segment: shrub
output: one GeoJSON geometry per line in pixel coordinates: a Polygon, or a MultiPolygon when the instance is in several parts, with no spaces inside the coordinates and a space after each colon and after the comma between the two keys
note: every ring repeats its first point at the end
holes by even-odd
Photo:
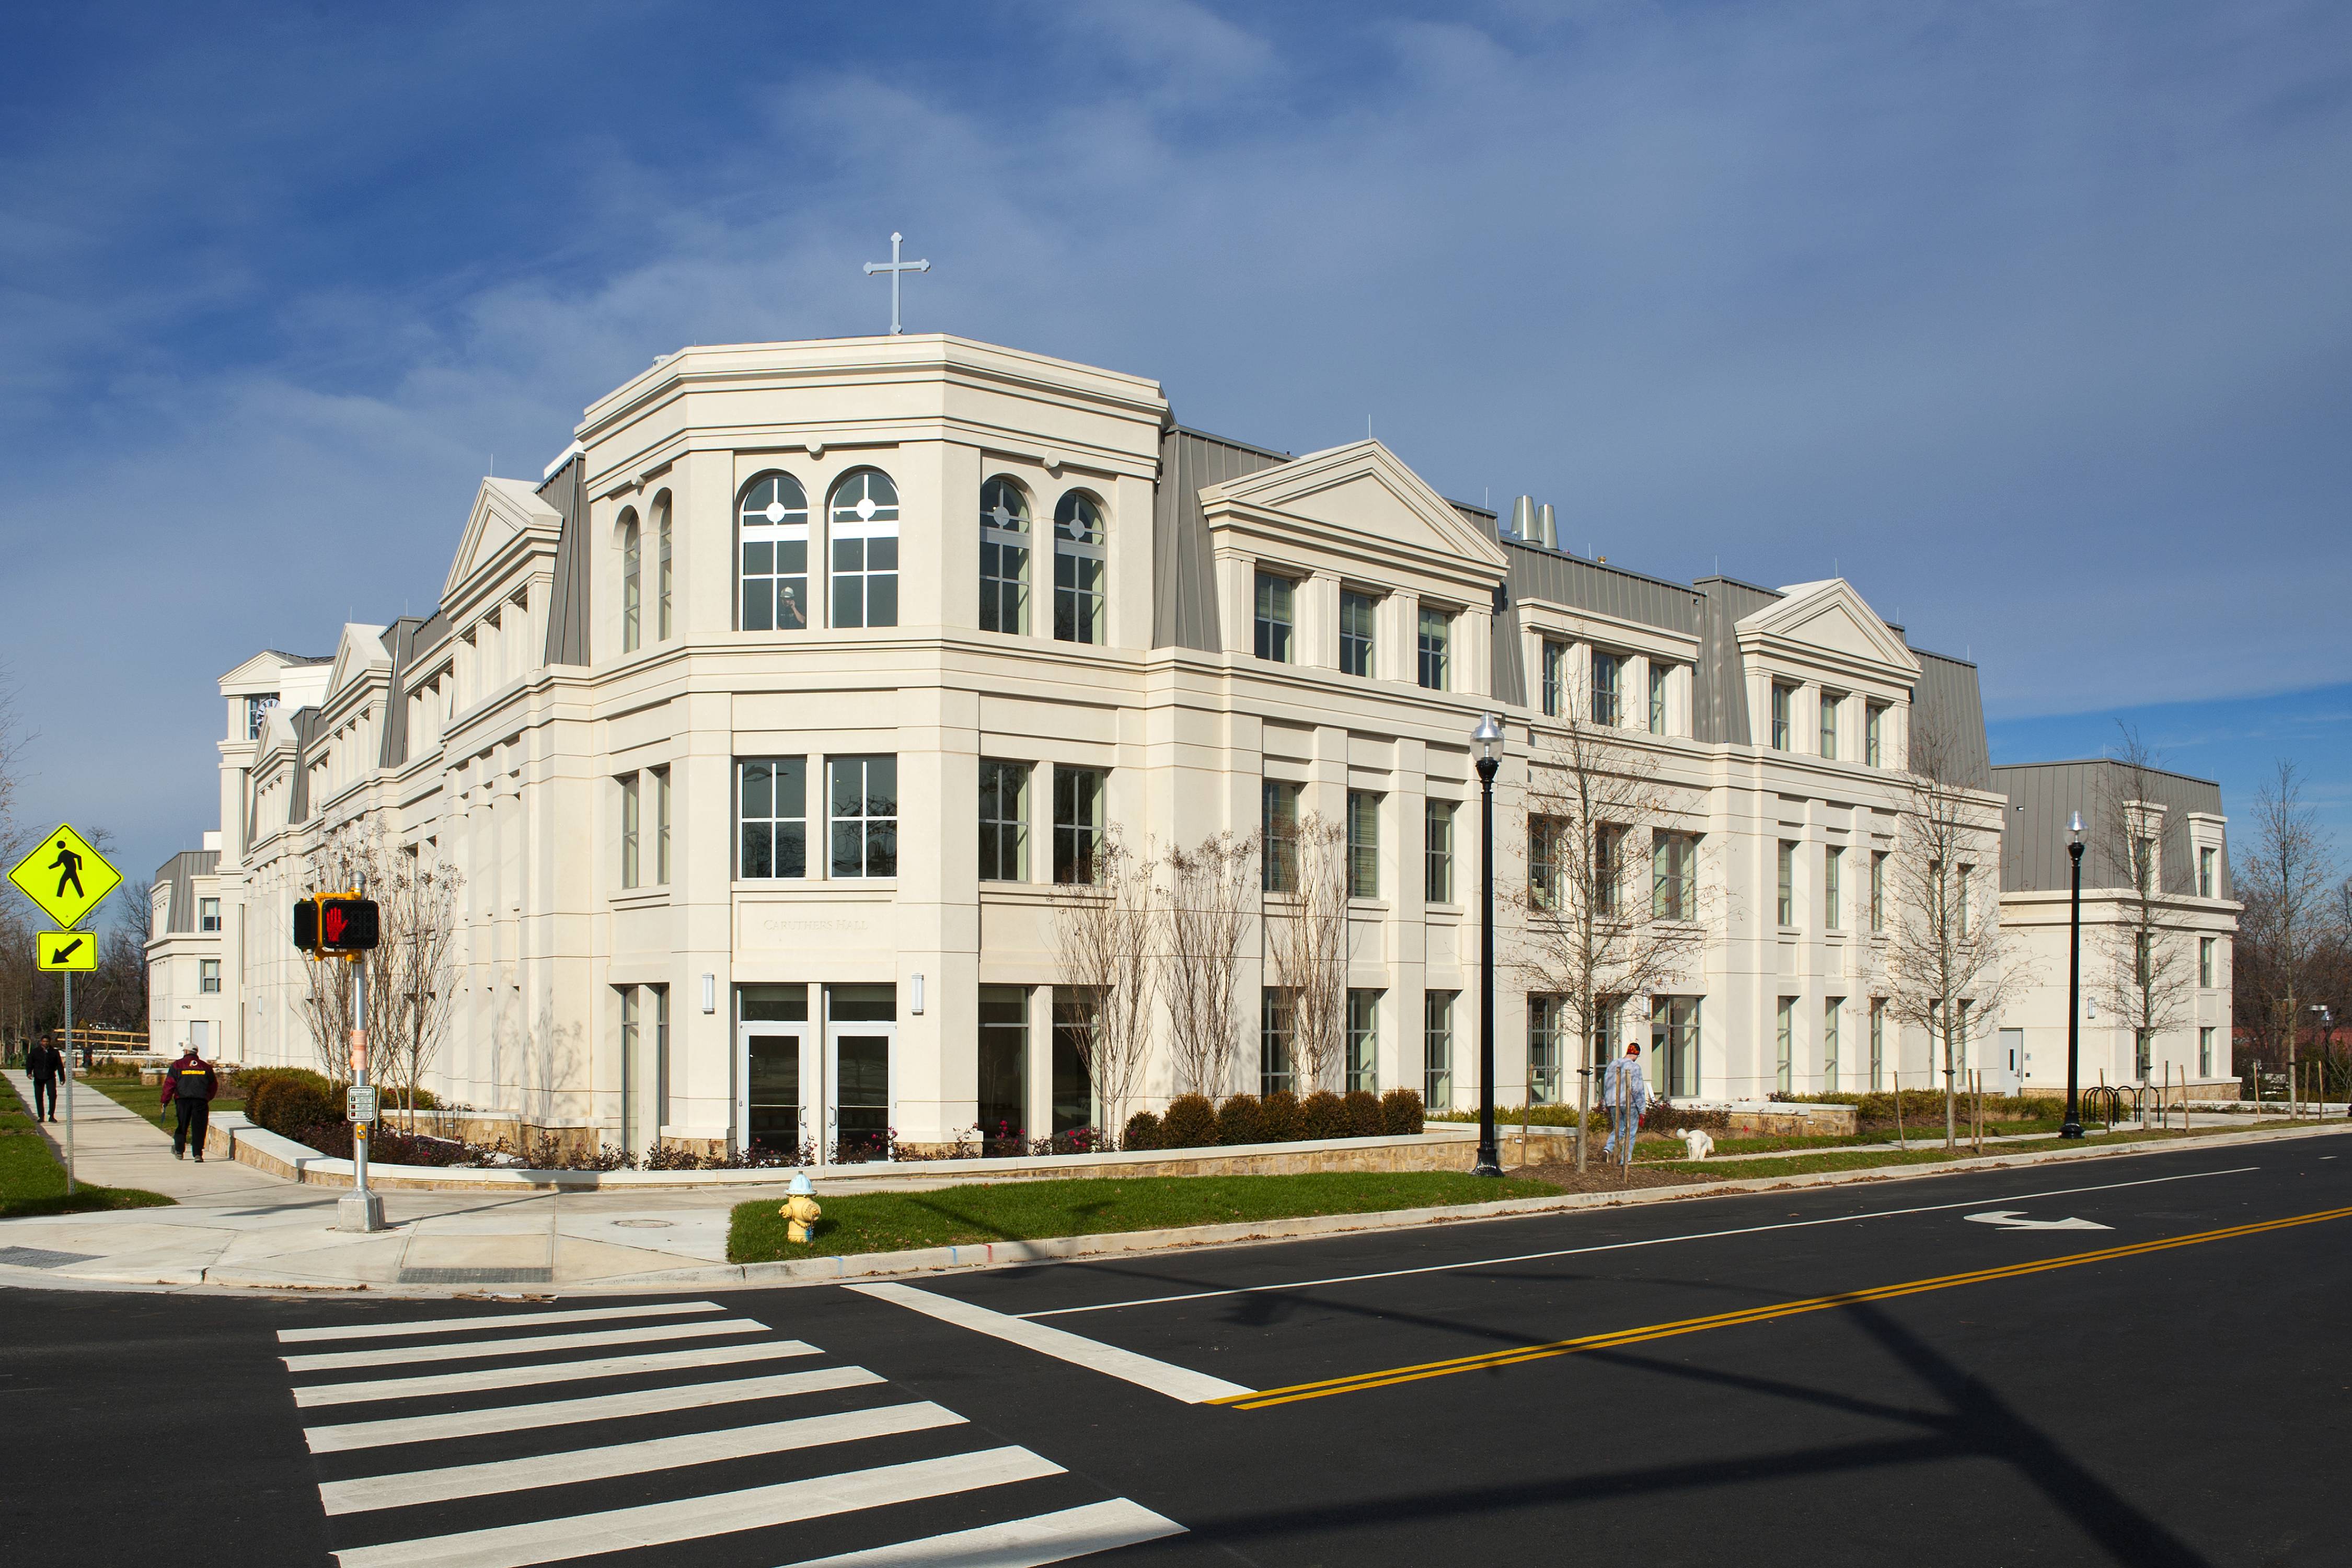
{"type": "Polygon", "coordinates": [[[1299,1102],[1304,1139],[1314,1140],[1344,1138],[1349,1135],[1349,1121],[1346,1104],[1337,1093],[1325,1089],[1311,1093],[1299,1102]]]}
{"type": "Polygon", "coordinates": [[[1126,1125],[1120,1147],[1129,1151],[1154,1150],[1162,1147],[1163,1131],[1160,1118],[1147,1110],[1132,1115],[1126,1125]]]}
{"type": "Polygon", "coordinates": [[[1383,1120],[1381,1105],[1377,1097],[1370,1091],[1359,1089],[1347,1092],[1342,1099],[1348,1128],[1347,1136],[1379,1136],[1383,1131],[1383,1120]]]}
{"type": "MultiPolygon", "coordinates": [[[[241,1098],[246,1103],[245,1115],[255,1124],[279,1132],[279,1126],[266,1119],[269,1100],[286,1086],[299,1086],[326,1099],[334,1096],[337,1086],[321,1074],[307,1068],[259,1067],[234,1069],[222,1086],[222,1098],[241,1098]]],[[[280,1135],[294,1136],[290,1131],[280,1135]]]]}
{"type": "Polygon", "coordinates": [[[1306,1136],[1300,1101],[1290,1090],[1277,1089],[1265,1095],[1258,1102],[1262,1141],[1272,1142],[1299,1141],[1306,1136]]]}
{"type": "Polygon", "coordinates": [[[283,1137],[304,1142],[311,1129],[341,1123],[345,1105],[340,1087],[330,1087],[320,1075],[304,1073],[301,1078],[272,1079],[247,1097],[247,1116],[250,1121],[283,1137]]]}
{"type": "Polygon", "coordinates": [[[1213,1146],[1218,1142],[1218,1121],[1214,1107],[1205,1096],[1195,1093],[1180,1096],[1171,1101],[1161,1124],[1163,1147],[1172,1149],[1196,1148],[1213,1146]]]}
{"type": "Polygon", "coordinates": [[[1421,1094],[1409,1089],[1395,1089],[1381,1096],[1381,1104],[1383,1131],[1391,1135],[1421,1134],[1424,1129],[1424,1110],[1421,1094]]]}
{"type": "Polygon", "coordinates": [[[1228,1098],[1218,1110],[1218,1142],[1224,1145],[1250,1144],[1266,1142],[1261,1106],[1256,1098],[1246,1094],[1237,1094],[1228,1098]]]}

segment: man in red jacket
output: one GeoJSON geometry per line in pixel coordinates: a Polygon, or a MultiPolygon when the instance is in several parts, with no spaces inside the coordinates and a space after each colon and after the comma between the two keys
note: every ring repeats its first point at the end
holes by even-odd
{"type": "Polygon", "coordinates": [[[162,1104],[176,1107],[177,1122],[173,1139],[174,1158],[184,1158],[188,1145],[193,1142],[195,1161],[203,1163],[208,1125],[209,1102],[216,1089],[216,1072],[200,1056],[194,1042],[184,1047],[184,1055],[167,1070],[162,1087],[162,1104]]]}

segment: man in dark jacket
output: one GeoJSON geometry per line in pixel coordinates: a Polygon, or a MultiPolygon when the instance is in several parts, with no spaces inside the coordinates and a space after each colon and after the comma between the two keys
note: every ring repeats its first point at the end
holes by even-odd
{"type": "Polygon", "coordinates": [[[184,1158],[192,1141],[195,1161],[203,1163],[208,1125],[209,1102],[217,1089],[215,1070],[201,1058],[194,1042],[187,1045],[182,1058],[173,1063],[165,1075],[162,1089],[163,1104],[176,1107],[176,1127],[173,1139],[174,1157],[184,1158]]]}
{"type": "Polygon", "coordinates": [[[55,1045],[44,1037],[29,1048],[26,1054],[26,1069],[33,1083],[35,1097],[33,1113],[37,1121],[56,1121],[58,1082],[65,1077],[65,1062],[62,1054],[55,1045]]]}

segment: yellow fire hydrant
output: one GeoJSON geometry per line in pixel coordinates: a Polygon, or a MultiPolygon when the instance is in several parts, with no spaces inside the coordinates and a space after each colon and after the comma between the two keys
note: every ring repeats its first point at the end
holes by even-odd
{"type": "Polygon", "coordinates": [[[780,1215],[788,1220],[788,1241],[796,1244],[804,1244],[810,1241],[813,1225],[822,1215],[822,1208],[815,1201],[805,1172],[796,1173],[788,1190],[788,1199],[780,1210],[780,1215]]]}

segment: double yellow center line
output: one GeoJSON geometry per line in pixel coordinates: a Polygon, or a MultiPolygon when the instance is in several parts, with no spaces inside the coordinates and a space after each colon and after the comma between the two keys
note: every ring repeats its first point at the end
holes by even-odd
{"type": "Polygon", "coordinates": [[[2352,1216],[2352,1206],[2198,1233],[1722,1313],[1487,1352],[1484,1354],[1370,1372],[1348,1377],[1231,1395],[1210,1402],[1245,1410],[1260,1408],[1630,1344],[1963,1286],[1997,1281],[2352,1216]]]}

